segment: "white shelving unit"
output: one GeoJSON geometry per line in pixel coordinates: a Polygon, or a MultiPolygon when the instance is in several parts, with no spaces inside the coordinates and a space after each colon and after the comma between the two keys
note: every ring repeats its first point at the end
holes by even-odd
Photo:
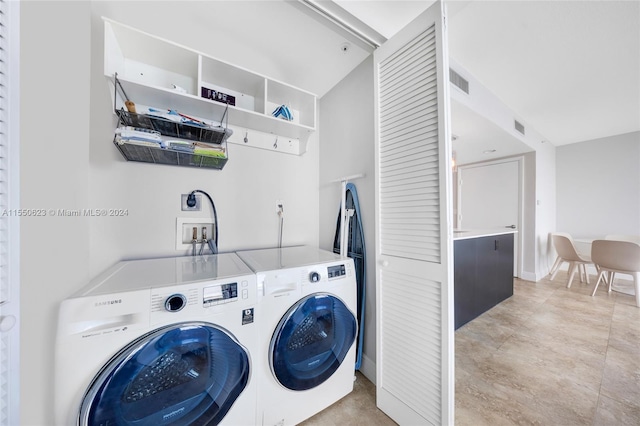
{"type": "MultiPolygon", "coordinates": [[[[235,97],[235,105],[229,105],[228,126],[235,132],[228,142],[299,155],[305,152],[308,138],[316,129],[316,98],[314,94],[226,62],[103,17],[105,29],[104,74],[112,82],[116,73],[129,99],[138,106],[162,109],[172,109],[201,120],[218,122],[223,116],[227,104],[202,97],[202,88],[211,89],[235,97]],[[270,113],[278,106],[286,103],[293,115],[293,121],[273,117],[270,113]],[[254,136],[245,139],[246,134],[254,136]],[[184,90],[176,89],[174,85],[184,90]]],[[[123,104],[124,99],[115,99],[114,103],[119,107],[123,104]]]]}

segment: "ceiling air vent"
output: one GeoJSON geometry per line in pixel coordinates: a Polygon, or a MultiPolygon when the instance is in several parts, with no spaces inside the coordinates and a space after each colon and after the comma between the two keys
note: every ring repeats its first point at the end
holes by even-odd
{"type": "Polygon", "coordinates": [[[467,94],[469,94],[469,82],[451,68],[450,69],[450,82],[457,87],[467,94]]]}
{"type": "Polygon", "coordinates": [[[514,120],[514,125],[516,130],[523,135],[525,135],[525,128],[523,124],[516,120],[514,120]]]}

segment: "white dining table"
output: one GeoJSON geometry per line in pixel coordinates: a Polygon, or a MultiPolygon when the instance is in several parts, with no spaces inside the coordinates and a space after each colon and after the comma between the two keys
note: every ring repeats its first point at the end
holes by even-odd
{"type": "Polygon", "coordinates": [[[599,237],[595,237],[593,238],[577,238],[573,239],[575,247],[579,254],[591,256],[591,246],[593,241],[597,239],[602,239],[599,237]]]}

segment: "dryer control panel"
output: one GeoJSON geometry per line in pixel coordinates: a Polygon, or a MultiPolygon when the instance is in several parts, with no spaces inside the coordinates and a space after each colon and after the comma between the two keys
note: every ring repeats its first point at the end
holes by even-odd
{"type": "Polygon", "coordinates": [[[335,278],[339,278],[346,275],[346,268],[344,264],[340,264],[338,265],[330,266],[327,268],[328,272],[328,278],[331,279],[335,278]]]}
{"type": "Polygon", "coordinates": [[[236,301],[238,298],[238,282],[232,282],[234,283],[219,284],[207,286],[203,288],[203,306],[208,307],[214,305],[236,301]]]}

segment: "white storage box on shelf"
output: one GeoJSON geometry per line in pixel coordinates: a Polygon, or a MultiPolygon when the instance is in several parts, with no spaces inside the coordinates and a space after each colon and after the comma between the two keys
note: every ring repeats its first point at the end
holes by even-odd
{"type": "MultiPolygon", "coordinates": [[[[235,133],[229,142],[298,155],[305,153],[308,138],[316,129],[316,98],[314,94],[223,61],[103,17],[105,28],[104,72],[111,82],[116,74],[130,100],[134,102],[138,111],[149,108],[170,109],[206,122],[220,120],[228,104],[228,126],[235,133]],[[281,104],[286,104],[293,115],[292,121],[274,117],[270,114],[281,104]]],[[[123,105],[123,100],[114,99],[114,103],[123,105]]]]}

